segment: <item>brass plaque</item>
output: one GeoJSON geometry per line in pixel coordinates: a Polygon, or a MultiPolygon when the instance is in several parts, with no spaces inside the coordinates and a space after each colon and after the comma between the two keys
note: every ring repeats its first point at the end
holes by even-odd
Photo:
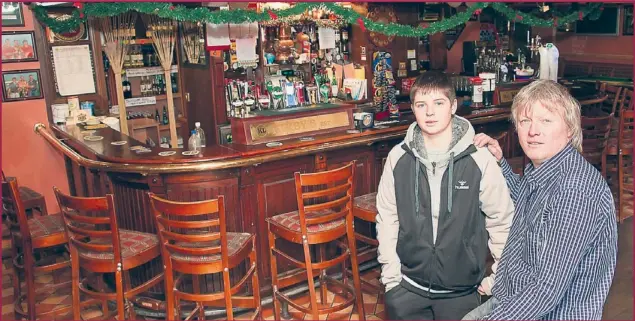
{"type": "Polygon", "coordinates": [[[500,91],[500,103],[509,103],[513,101],[513,99],[517,94],[520,90],[521,89],[516,89],[512,90],[500,91]]]}
{"type": "Polygon", "coordinates": [[[251,137],[254,142],[268,138],[279,137],[331,129],[349,126],[349,118],[347,112],[338,112],[336,113],[303,117],[291,119],[275,121],[257,124],[251,124],[250,129],[251,137]]]}

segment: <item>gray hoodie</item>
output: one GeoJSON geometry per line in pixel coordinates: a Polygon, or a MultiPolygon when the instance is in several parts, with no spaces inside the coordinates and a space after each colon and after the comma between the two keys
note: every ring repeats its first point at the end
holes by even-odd
{"type": "Polygon", "coordinates": [[[468,120],[458,116],[452,116],[452,140],[447,152],[434,155],[426,150],[423,136],[417,124],[413,123],[408,130],[404,141],[393,148],[387,158],[378,190],[377,201],[377,238],[379,242],[378,259],[382,266],[382,282],[388,291],[403,279],[418,289],[435,293],[443,293],[469,291],[471,287],[481,284],[486,293],[490,295],[498,262],[507,238],[512,220],[514,208],[505,180],[494,157],[485,148],[476,148],[473,144],[474,130],[468,120]],[[490,277],[484,277],[487,246],[494,260],[490,277]]]}

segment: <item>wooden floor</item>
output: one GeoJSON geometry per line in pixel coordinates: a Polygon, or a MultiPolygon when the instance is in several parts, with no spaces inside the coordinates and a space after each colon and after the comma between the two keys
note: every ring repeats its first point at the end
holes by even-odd
{"type": "MultiPolygon", "coordinates": [[[[628,219],[619,226],[619,247],[618,260],[614,281],[605,306],[603,320],[633,320],[633,219],[628,219]]],[[[11,280],[10,261],[5,258],[2,265],[2,320],[14,319],[13,308],[13,292],[11,280]]],[[[364,293],[366,320],[380,320],[385,319],[383,295],[374,295],[364,293]]],[[[38,310],[42,311],[49,310],[60,304],[69,304],[71,299],[70,294],[70,288],[38,298],[38,310]]],[[[320,317],[326,320],[358,320],[358,315],[350,308],[342,313],[334,313],[320,317]]],[[[372,282],[378,282],[379,268],[364,273],[363,277],[372,282]]],[[[37,284],[43,285],[54,281],[51,275],[42,275],[37,278],[37,284]]],[[[97,318],[102,314],[96,310],[90,310],[83,314],[85,319],[97,318]]],[[[303,320],[305,316],[298,311],[290,308],[293,320],[303,320]]],[[[271,307],[265,307],[263,315],[266,320],[273,320],[273,315],[271,307]]],[[[338,302],[340,298],[329,293],[329,303],[338,302]]],[[[56,317],[57,320],[71,320],[70,314],[56,317]]],[[[238,315],[238,319],[250,318],[250,314],[238,315]]],[[[60,278],[64,279],[70,277],[70,273],[64,273],[60,278]]],[[[299,299],[308,304],[308,295],[299,299]]],[[[7,243],[3,243],[3,247],[7,246],[7,243]]]]}

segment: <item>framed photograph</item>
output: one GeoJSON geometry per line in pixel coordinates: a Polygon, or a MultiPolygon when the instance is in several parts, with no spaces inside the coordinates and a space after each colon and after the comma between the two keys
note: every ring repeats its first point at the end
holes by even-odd
{"type": "Polygon", "coordinates": [[[2,90],[5,103],[6,102],[26,100],[37,99],[43,98],[40,73],[41,72],[37,69],[29,70],[7,71],[2,72],[2,81],[3,79],[2,90]]]}
{"type": "Polygon", "coordinates": [[[29,61],[38,61],[35,43],[34,31],[20,31],[18,32],[4,32],[2,35],[2,63],[20,62],[29,61]]]}
{"type": "Polygon", "coordinates": [[[624,7],[623,26],[622,30],[622,34],[626,36],[635,34],[634,33],[634,16],[633,12],[634,10],[634,6],[632,5],[625,5],[624,7]]]}
{"type": "Polygon", "coordinates": [[[20,2],[2,2],[2,27],[17,27],[24,26],[24,18],[22,8],[20,2]]]}

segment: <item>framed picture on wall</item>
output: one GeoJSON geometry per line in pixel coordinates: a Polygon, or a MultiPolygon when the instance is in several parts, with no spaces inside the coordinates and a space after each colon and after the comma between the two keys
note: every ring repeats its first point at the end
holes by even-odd
{"type": "Polygon", "coordinates": [[[18,32],[6,32],[2,33],[2,63],[20,62],[29,61],[38,61],[35,43],[34,31],[20,31],[18,32]]]}
{"type": "Polygon", "coordinates": [[[43,98],[41,83],[40,71],[37,69],[29,70],[7,71],[2,72],[2,87],[3,97],[5,102],[18,101],[24,100],[39,99],[43,98]]]}
{"type": "Polygon", "coordinates": [[[2,2],[2,26],[7,27],[15,27],[24,26],[24,18],[22,8],[20,2],[2,2]]]}
{"type": "Polygon", "coordinates": [[[634,6],[632,5],[625,5],[624,8],[623,25],[622,34],[626,36],[635,34],[634,33],[634,16],[633,11],[634,6]]]}

